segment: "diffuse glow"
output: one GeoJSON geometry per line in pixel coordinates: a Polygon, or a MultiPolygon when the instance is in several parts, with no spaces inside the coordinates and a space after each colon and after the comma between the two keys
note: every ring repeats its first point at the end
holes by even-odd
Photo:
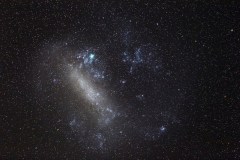
{"type": "Polygon", "coordinates": [[[108,98],[102,89],[98,88],[88,79],[78,70],[74,68],[73,67],[70,71],[70,75],[73,85],[79,93],[79,96],[82,97],[87,100],[91,104],[93,108],[92,108],[98,115],[98,123],[101,125],[106,125],[110,124],[113,119],[115,118],[116,114],[112,107],[113,105],[108,99],[108,98]]]}

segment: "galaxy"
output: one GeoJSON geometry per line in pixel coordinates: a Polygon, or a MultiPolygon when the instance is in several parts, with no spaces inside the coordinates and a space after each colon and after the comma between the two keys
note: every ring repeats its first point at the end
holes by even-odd
{"type": "MultiPolygon", "coordinates": [[[[132,137],[134,132],[134,137],[148,141],[153,141],[160,138],[166,132],[168,125],[175,125],[179,123],[175,116],[176,113],[163,106],[159,108],[154,106],[162,105],[157,102],[148,109],[144,108],[150,103],[152,97],[158,96],[156,93],[150,93],[145,91],[145,87],[141,88],[140,86],[150,85],[154,80],[156,84],[159,76],[163,70],[161,56],[156,52],[160,49],[157,44],[151,44],[151,42],[142,42],[137,39],[138,43],[132,46],[128,40],[135,36],[125,35],[131,32],[115,31],[119,36],[113,44],[108,42],[115,39],[112,37],[101,44],[96,44],[89,45],[84,43],[76,37],[71,41],[66,40],[47,47],[40,52],[47,55],[47,59],[44,59],[39,65],[36,81],[40,86],[36,85],[37,92],[43,90],[45,85],[44,81],[50,82],[59,91],[55,91],[57,98],[59,93],[64,94],[64,98],[70,93],[71,97],[66,98],[68,112],[67,121],[69,128],[69,133],[76,137],[76,142],[87,147],[87,149],[102,153],[108,152],[117,147],[119,143],[123,143],[128,137],[132,137]],[[121,45],[120,51],[114,51],[116,43],[121,45]],[[153,121],[155,124],[148,124],[143,121],[153,121]],[[66,95],[60,91],[64,88],[66,95]],[[156,113],[148,113],[154,109],[156,113]],[[118,69],[120,65],[123,69],[118,69]],[[151,81],[146,80],[151,77],[151,81]]],[[[181,98],[176,102],[181,104],[181,98]]],[[[132,34],[141,34],[140,31],[132,34]]],[[[46,88],[48,89],[55,90],[55,88],[46,88]]]]}
{"type": "Polygon", "coordinates": [[[1,51],[0,75],[1,83],[0,142],[0,159],[125,159],[240,159],[239,121],[240,117],[239,107],[240,90],[238,81],[239,77],[239,25],[240,11],[236,1],[231,1],[220,4],[216,2],[184,1],[179,2],[173,1],[84,1],[36,1],[22,2],[18,1],[0,2],[1,10],[1,51]]]}

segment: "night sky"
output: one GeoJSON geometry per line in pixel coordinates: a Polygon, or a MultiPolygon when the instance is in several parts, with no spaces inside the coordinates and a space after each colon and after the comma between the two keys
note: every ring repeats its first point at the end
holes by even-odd
{"type": "Polygon", "coordinates": [[[221,3],[214,1],[129,1],[100,1],[96,0],[68,1],[50,1],[0,1],[0,97],[0,159],[141,159],[240,159],[240,50],[240,6],[236,1],[221,3]]]}

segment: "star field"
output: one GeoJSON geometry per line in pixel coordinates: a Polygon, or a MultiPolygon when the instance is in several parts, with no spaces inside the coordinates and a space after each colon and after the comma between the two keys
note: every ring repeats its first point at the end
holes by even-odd
{"type": "Polygon", "coordinates": [[[1,9],[0,28],[1,39],[0,78],[1,82],[0,141],[0,159],[178,159],[240,159],[239,121],[240,117],[239,107],[239,44],[240,10],[236,0],[220,4],[216,2],[184,1],[180,2],[154,1],[137,1],[58,1],[0,2],[1,9]]]}

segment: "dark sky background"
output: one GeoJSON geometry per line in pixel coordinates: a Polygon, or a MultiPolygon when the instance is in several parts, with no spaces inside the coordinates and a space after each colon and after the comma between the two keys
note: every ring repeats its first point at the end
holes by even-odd
{"type": "MultiPolygon", "coordinates": [[[[240,7],[237,1],[220,2],[214,1],[108,1],[13,1],[0,2],[0,79],[1,83],[0,94],[1,98],[0,125],[0,159],[240,159],[240,114],[239,110],[240,102],[240,70],[239,66],[240,58],[240,7]],[[81,63],[85,65],[83,70],[90,78],[89,82],[96,84],[106,92],[106,99],[110,100],[116,105],[112,107],[117,116],[111,119],[111,124],[102,127],[95,122],[96,118],[89,109],[90,104],[85,97],[75,92],[71,86],[72,82],[65,76],[70,72],[66,70],[65,61],[75,67],[81,63]],[[84,55],[89,56],[94,55],[93,61],[81,62],[76,59],[76,55],[84,55]],[[96,73],[105,73],[101,80],[90,77],[96,73]]],[[[110,111],[106,111],[103,117],[110,115],[110,111]]]]}

